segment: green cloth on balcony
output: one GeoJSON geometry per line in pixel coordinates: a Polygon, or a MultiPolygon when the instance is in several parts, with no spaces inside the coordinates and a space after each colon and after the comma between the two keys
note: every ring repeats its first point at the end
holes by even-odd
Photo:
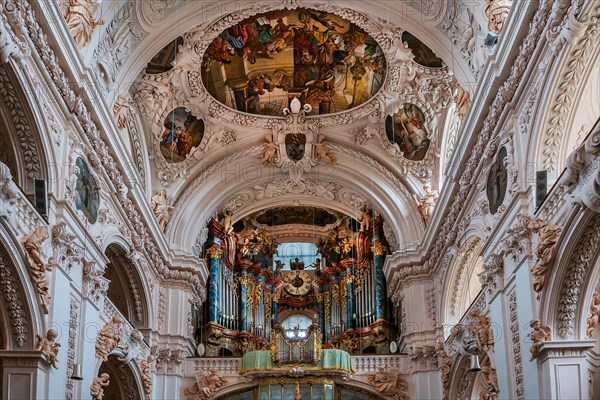
{"type": "MultiPolygon", "coordinates": [[[[316,370],[337,370],[350,373],[354,373],[352,366],[350,354],[345,351],[336,349],[323,349],[321,352],[321,357],[317,364],[305,364],[301,366],[305,371],[316,370]]],[[[244,354],[242,360],[242,373],[257,371],[280,371],[287,370],[291,368],[289,364],[282,364],[278,365],[274,364],[271,358],[271,352],[268,350],[260,350],[256,351],[250,351],[244,354]]]]}

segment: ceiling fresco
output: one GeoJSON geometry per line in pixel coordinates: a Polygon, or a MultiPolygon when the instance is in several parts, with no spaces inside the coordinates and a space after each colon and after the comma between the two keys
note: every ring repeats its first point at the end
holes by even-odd
{"type": "Polygon", "coordinates": [[[291,224],[313,225],[323,227],[336,223],[338,219],[336,216],[326,210],[320,208],[310,207],[296,206],[294,207],[279,207],[267,210],[256,218],[256,221],[261,224],[269,226],[275,226],[291,224]]]}
{"type": "Polygon", "coordinates": [[[409,32],[405,31],[402,35],[402,41],[406,43],[411,50],[414,56],[414,61],[421,65],[432,68],[439,68],[443,67],[443,61],[435,55],[433,51],[418,39],[409,32]]]}
{"type": "Polygon", "coordinates": [[[312,104],[312,114],[326,114],[347,110],[364,103],[379,91],[384,81],[386,69],[386,61],[381,49],[374,39],[353,23],[332,14],[305,8],[299,8],[294,10],[278,10],[248,18],[224,31],[211,42],[204,56],[202,78],[205,86],[211,95],[224,104],[239,111],[264,115],[279,115],[295,96],[304,104],[312,104]]]}

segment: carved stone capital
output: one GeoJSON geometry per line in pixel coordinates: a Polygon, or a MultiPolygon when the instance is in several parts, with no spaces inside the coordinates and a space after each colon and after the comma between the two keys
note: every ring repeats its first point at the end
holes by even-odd
{"type": "Polygon", "coordinates": [[[483,270],[479,275],[479,279],[483,289],[485,290],[487,302],[490,302],[500,290],[504,290],[504,260],[503,255],[497,254],[493,254],[489,256],[488,261],[484,263],[483,270]]]}

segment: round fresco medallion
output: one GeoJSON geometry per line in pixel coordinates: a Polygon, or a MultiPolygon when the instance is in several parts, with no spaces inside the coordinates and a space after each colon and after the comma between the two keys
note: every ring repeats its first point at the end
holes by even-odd
{"type": "Polygon", "coordinates": [[[197,118],[184,108],[180,107],[175,109],[167,115],[164,121],[164,129],[160,141],[160,148],[163,155],[167,161],[175,163],[184,161],[193,148],[197,147],[202,141],[204,134],[204,121],[197,118]]]}
{"type": "Polygon", "coordinates": [[[332,14],[305,8],[291,10],[278,10],[250,17],[225,30],[211,42],[204,55],[202,73],[202,80],[209,93],[220,102],[239,111],[264,115],[280,115],[295,96],[304,104],[312,104],[312,114],[326,114],[348,110],[365,102],[378,92],[384,82],[386,67],[385,58],[379,44],[362,29],[349,21],[332,14]]]}
{"type": "Polygon", "coordinates": [[[415,105],[410,103],[405,103],[398,112],[387,117],[385,123],[386,134],[389,141],[398,145],[405,158],[412,161],[419,161],[423,160],[430,145],[430,141],[425,126],[425,117],[421,109],[415,105]]]}
{"type": "Polygon", "coordinates": [[[96,222],[100,199],[99,192],[99,188],[94,177],[89,170],[88,166],[82,158],[78,157],[76,160],[77,176],[75,187],[75,205],[78,210],[81,210],[88,221],[93,224],[96,222]]]}

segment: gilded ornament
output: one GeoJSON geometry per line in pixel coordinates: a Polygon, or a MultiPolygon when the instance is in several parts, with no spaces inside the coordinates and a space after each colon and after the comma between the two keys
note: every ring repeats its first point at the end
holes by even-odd
{"type": "Polygon", "coordinates": [[[376,241],[371,248],[371,250],[375,256],[383,256],[387,251],[387,247],[380,242],[378,241],[376,241]]]}
{"type": "Polygon", "coordinates": [[[217,244],[213,244],[209,249],[207,249],[206,253],[210,259],[219,258],[221,258],[223,254],[223,249],[218,245],[217,244]]]}

